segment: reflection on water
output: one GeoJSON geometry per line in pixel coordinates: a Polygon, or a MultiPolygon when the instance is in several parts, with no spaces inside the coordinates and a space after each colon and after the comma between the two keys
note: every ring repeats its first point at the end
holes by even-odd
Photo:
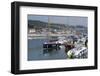
{"type": "Polygon", "coordinates": [[[65,50],[66,49],[62,46],[59,47],[61,48],[55,49],[43,49],[43,43],[47,41],[47,39],[31,39],[33,40],[28,40],[28,58],[29,62],[31,60],[46,60],[59,59],[66,59],[67,57],[65,50]]]}

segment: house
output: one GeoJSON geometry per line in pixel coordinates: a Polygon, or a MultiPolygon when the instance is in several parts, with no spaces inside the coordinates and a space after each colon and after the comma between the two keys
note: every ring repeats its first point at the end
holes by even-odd
{"type": "Polygon", "coordinates": [[[33,29],[29,29],[28,32],[29,33],[35,33],[36,31],[36,30],[32,28],[33,29]]]}

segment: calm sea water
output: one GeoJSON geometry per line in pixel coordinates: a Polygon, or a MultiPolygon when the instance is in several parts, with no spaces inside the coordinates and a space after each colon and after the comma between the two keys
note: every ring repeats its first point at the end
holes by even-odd
{"type": "Polygon", "coordinates": [[[47,60],[60,59],[66,59],[67,58],[65,50],[63,46],[62,47],[62,48],[58,50],[55,49],[51,50],[47,50],[43,49],[43,43],[47,41],[47,39],[31,39],[33,40],[28,40],[28,59],[29,61],[34,60],[47,60]]]}

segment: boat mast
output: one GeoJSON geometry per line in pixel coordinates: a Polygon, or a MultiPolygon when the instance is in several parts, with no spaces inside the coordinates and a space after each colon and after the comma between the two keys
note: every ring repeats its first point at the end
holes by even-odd
{"type": "Polygon", "coordinates": [[[50,17],[48,15],[48,28],[47,39],[50,40],[50,35],[49,34],[50,30],[49,25],[50,27],[50,17]]]}

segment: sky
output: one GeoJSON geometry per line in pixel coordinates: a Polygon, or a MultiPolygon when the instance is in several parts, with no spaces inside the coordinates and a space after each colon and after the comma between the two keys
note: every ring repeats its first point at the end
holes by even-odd
{"type": "Polygon", "coordinates": [[[77,25],[87,26],[88,22],[88,18],[86,17],[72,16],[53,16],[39,15],[28,15],[28,20],[37,20],[45,22],[48,22],[48,18],[51,23],[65,24],[76,26],[77,25]]]}

